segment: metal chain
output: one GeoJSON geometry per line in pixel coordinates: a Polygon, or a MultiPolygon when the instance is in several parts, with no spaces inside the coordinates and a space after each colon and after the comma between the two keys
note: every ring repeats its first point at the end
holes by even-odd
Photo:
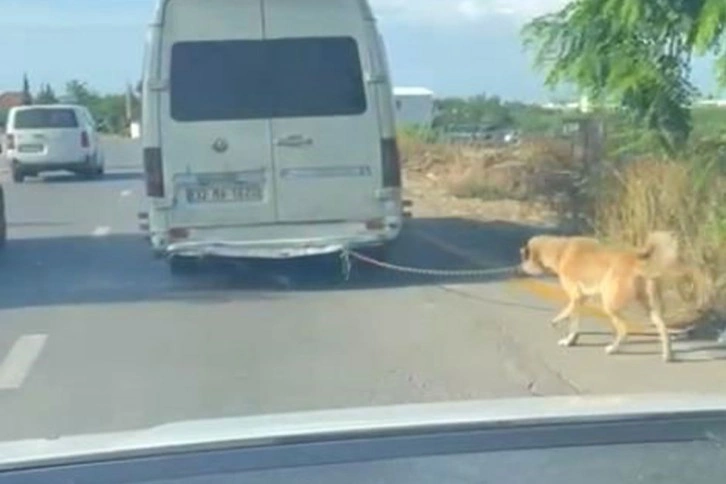
{"type": "Polygon", "coordinates": [[[414,274],[436,276],[458,276],[473,277],[487,275],[506,273],[512,273],[516,270],[516,266],[497,268],[466,270],[451,270],[429,269],[418,268],[393,264],[377,260],[350,249],[344,249],[341,254],[344,276],[346,280],[350,277],[351,265],[351,258],[379,267],[399,272],[414,274]]]}

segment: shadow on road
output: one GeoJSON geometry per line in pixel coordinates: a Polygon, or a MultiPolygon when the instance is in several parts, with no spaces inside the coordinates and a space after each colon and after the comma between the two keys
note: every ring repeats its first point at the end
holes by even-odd
{"type": "MultiPolygon", "coordinates": [[[[0,291],[0,309],[42,306],[165,300],[176,300],[190,302],[211,302],[268,297],[278,298],[290,291],[342,291],[458,283],[492,282],[512,277],[511,272],[502,272],[474,277],[447,277],[413,274],[355,264],[351,280],[342,281],[339,256],[299,260],[245,263],[209,261],[192,274],[172,275],[165,261],[153,259],[147,243],[139,233],[104,237],[81,236],[37,238],[10,240],[0,255],[0,271],[3,281],[0,291]]],[[[459,270],[507,268],[517,263],[518,247],[535,231],[531,227],[501,222],[482,222],[452,218],[410,220],[393,252],[390,262],[403,266],[427,269],[459,270]]]]}

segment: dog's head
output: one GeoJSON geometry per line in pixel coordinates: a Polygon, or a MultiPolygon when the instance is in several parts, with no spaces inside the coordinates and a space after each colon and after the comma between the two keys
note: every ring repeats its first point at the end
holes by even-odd
{"type": "Polygon", "coordinates": [[[520,247],[520,258],[519,271],[525,274],[535,276],[541,275],[545,273],[547,269],[542,262],[541,252],[542,241],[540,237],[536,236],[529,239],[524,246],[520,247]]]}

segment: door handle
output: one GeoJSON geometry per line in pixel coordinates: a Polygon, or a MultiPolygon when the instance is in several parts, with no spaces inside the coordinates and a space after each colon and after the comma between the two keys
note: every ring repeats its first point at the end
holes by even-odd
{"type": "Polygon", "coordinates": [[[313,143],[313,139],[299,134],[295,134],[275,139],[275,143],[277,146],[290,147],[296,147],[312,145],[313,143]]]}

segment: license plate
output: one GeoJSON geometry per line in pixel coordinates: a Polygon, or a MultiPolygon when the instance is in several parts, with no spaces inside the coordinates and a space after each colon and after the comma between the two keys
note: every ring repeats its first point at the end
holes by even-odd
{"type": "Polygon", "coordinates": [[[42,151],[44,145],[40,144],[23,144],[18,146],[18,151],[24,153],[34,153],[42,151]]]}
{"type": "Polygon", "coordinates": [[[225,184],[191,187],[186,188],[186,198],[188,203],[214,203],[237,202],[254,202],[262,200],[262,186],[260,183],[244,182],[246,183],[225,184]]]}

